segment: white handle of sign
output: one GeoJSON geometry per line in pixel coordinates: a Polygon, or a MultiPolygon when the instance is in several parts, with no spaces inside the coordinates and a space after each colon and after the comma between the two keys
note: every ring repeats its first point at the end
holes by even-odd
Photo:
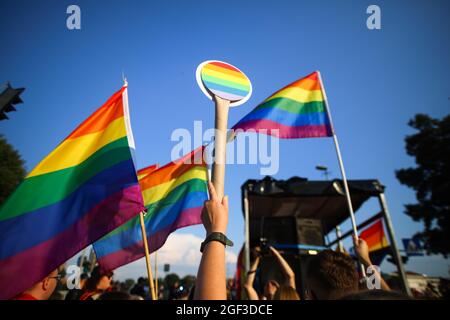
{"type": "Polygon", "coordinates": [[[220,202],[224,195],[225,172],[226,154],[227,132],[228,114],[230,105],[230,101],[221,98],[215,95],[215,132],[214,155],[214,161],[212,173],[212,182],[216,190],[218,196],[220,200],[220,202]]]}

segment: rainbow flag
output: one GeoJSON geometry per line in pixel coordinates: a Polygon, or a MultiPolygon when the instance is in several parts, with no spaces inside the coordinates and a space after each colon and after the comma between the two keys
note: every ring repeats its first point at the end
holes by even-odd
{"type": "Polygon", "coordinates": [[[123,87],[64,140],[42,161],[33,169],[0,209],[0,299],[9,299],[29,288],[78,252],[90,244],[136,215],[143,209],[143,201],[130,148],[134,147],[128,112],[127,88],[123,87]]]}
{"type": "Polygon", "coordinates": [[[388,242],[385,236],[382,220],[380,219],[374,223],[360,233],[360,238],[366,241],[370,252],[376,251],[385,248],[389,246],[388,242]]]}
{"type": "MultiPolygon", "coordinates": [[[[153,166],[138,171],[139,181],[147,213],[144,218],[150,253],[162,247],[171,232],[183,227],[201,223],[201,213],[204,203],[208,198],[207,193],[207,169],[202,157],[204,148],[202,147],[173,162],[157,169],[153,166]]],[[[144,248],[139,217],[135,217],[93,244],[101,270],[108,271],[136,260],[144,256],[144,248]]]]}
{"type": "Polygon", "coordinates": [[[254,131],[271,135],[281,138],[292,138],[327,137],[332,136],[333,132],[330,120],[327,111],[323,91],[318,72],[314,72],[309,75],[292,83],[278,91],[265,100],[237,123],[233,128],[235,130],[254,131]]]}
{"type": "Polygon", "coordinates": [[[159,166],[156,164],[154,164],[139,170],[137,173],[138,177],[138,180],[142,180],[145,177],[150,173],[156,170],[159,166]]]}

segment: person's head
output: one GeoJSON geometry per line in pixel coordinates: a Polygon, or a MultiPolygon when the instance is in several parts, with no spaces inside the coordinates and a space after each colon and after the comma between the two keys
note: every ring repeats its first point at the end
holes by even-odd
{"type": "Polygon", "coordinates": [[[137,283],[139,284],[137,285],[144,286],[145,286],[145,279],[143,277],[139,277],[137,283]]]}
{"type": "Polygon", "coordinates": [[[330,250],[326,250],[311,258],[311,259],[308,263],[306,277],[309,298],[323,300],[338,299],[345,295],[358,291],[358,275],[355,266],[355,264],[351,257],[342,253],[330,250]]]}
{"type": "Polygon", "coordinates": [[[284,285],[282,285],[276,292],[273,298],[273,300],[300,300],[300,298],[296,290],[290,286],[284,285]]]}
{"type": "Polygon", "coordinates": [[[30,288],[23,293],[25,293],[29,294],[35,298],[39,300],[48,300],[56,288],[59,280],[60,280],[60,278],[58,274],[58,269],[56,269],[53,271],[47,276],[30,288]]]}
{"type": "Polygon", "coordinates": [[[104,291],[110,287],[113,275],[113,272],[107,272],[105,273],[101,272],[100,268],[98,266],[93,269],[93,270],[91,274],[91,277],[87,280],[85,288],[88,291],[104,291]]]}
{"type": "Polygon", "coordinates": [[[278,282],[274,280],[268,280],[264,287],[264,296],[268,299],[272,299],[276,292],[279,288],[280,286],[278,282]]]}

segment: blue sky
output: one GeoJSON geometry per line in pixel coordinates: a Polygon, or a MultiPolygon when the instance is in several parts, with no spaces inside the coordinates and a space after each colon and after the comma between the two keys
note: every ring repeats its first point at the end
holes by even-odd
{"type": "MultiPolygon", "coordinates": [[[[414,165],[414,160],[406,155],[404,148],[404,136],[413,132],[406,124],[419,111],[440,118],[449,112],[450,66],[449,19],[450,5],[448,1],[230,1],[20,1],[1,0],[0,39],[4,46],[0,63],[0,82],[11,81],[13,85],[27,87],[18,112],[9,114],[11,120],[0,123],[0,132],[21,152],[29,171],[84,119],[88,116],[122,85],[122,71],[128,79],[132,126],[136,143],[138,167],[168,162],[174,142],[169,141],[172,131],[178,128],[193,130],[194,120],[202,120],[204,128],[214,127],[214,107],[199,89],[195,80],[195,70],[198,64],[207,59],[223,60],[235,65],[245,72],[252,82],[254,94],[246,104],[230,110],[229,123],[233,124],[274,91],[315,70],[321,71],[327,93],[347,172],[349,179],[379,179],[386,187],[386,194],[398,240],[411,235],[421,229],[421,225],[413,222],[403,212],[403,204],[415,201],[414,192],[398,183],[394,170],[414,165]],[[81,7],[81,30],[67,30],[66,25],[66,7],[75,3],[81,7]],[[381,7],[381,30],[368,30],[366,26],[366,9],[372,3],[381,7]]],[[[323,179],[314,166],[319,163],[329,166],[333,177],[340,177],[332,139],[280,140],[280,169],[274,178],[283,179],[296,175],[313,179],[323,179]]],[[[231,165],[227,167],[226,190],[231,202],[229,235],[237,245],[231,250],[237,253],[243,240],[243,223],[239,188],[246,179],[261,178],[258,165],[231,165]]],[[[412,258],[406,269],[448,277],[449,261],[436,257],[412,258]]],[[[377,201],[370,201],[356,216],[361,221],[378,211],[377,201]]],[[[203,237],[202,226],[176,231],[203,237]]],[[[392,271],[392,266],[386,262],[382,267],[392,271]]]]}

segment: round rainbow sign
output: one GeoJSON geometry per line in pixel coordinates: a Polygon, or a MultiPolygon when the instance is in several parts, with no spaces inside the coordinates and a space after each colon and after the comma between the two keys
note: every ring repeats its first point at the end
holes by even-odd
{"type": "Polygon", "coordinates": [[[225,62],[214,60],[210,60],[202,63],[197,67],[196,76],[197,82],[201,89],[208,98],[212,100],[214,95],[226,100],[230,101],[230,106],[237,106],[243,104],[250,98],[252,91],[252,86],[250,81],[246,75],[239,69],[225,62]]]}

